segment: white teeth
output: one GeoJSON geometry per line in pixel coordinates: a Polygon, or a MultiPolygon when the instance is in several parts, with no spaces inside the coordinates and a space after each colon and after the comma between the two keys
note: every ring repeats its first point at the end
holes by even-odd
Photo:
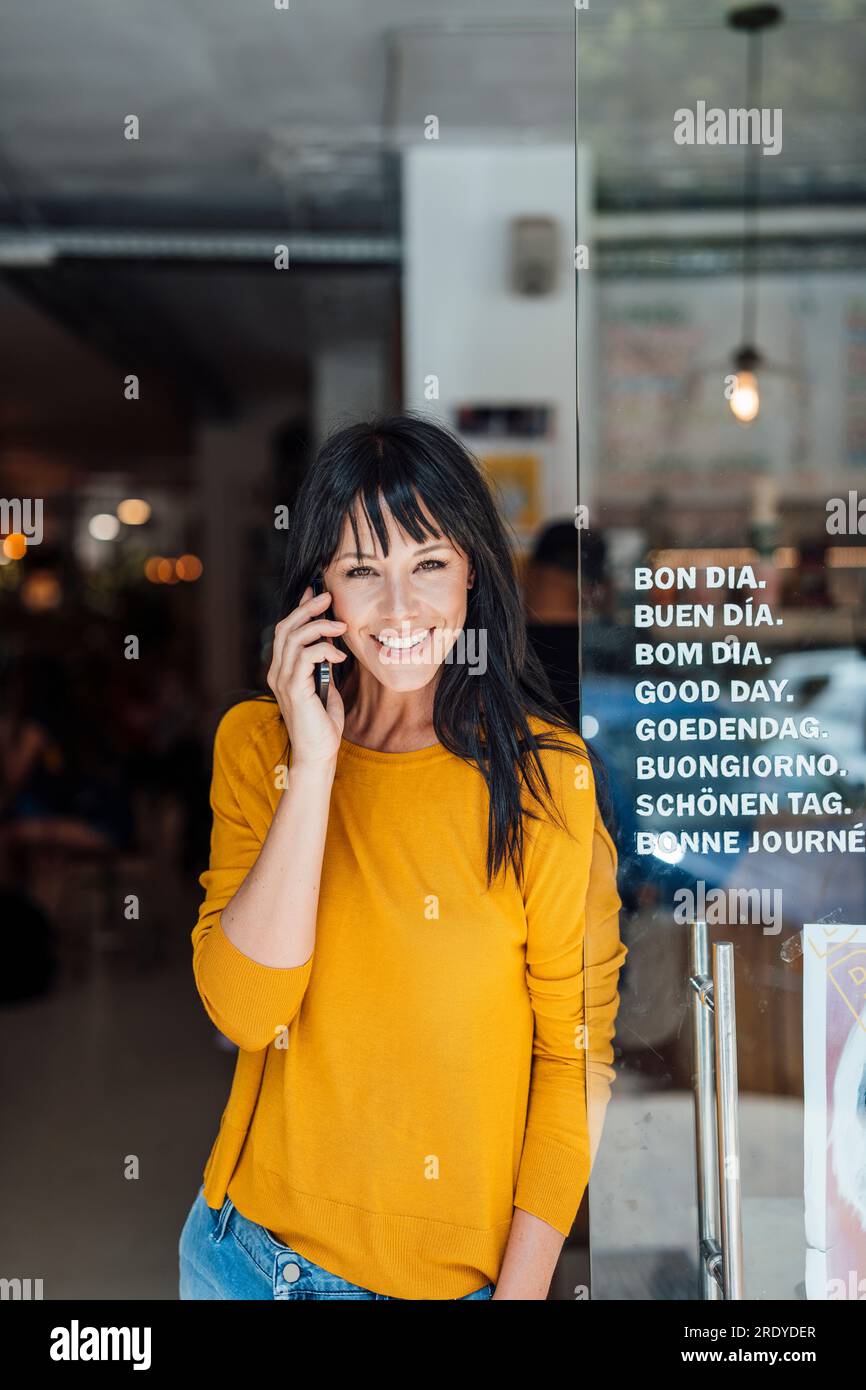
{"type": "Polygon", "coordinates": [[[377,639],[386,648],[394,650],[408,650],[418,645],[428,636],[428,629],[408,637],[398,637],[388,634],[380,634],[377,639]]]}

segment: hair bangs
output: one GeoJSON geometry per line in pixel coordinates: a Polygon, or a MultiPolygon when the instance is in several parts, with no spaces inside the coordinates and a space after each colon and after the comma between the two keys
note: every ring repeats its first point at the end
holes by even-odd
{"type": "Polygon", "coordinates": [[[402,448],[383,452],[380,448],[365,457],[357,490],[346,508],[358,556],[365,548],[361,536],[361,517],[365,521],[370,536],[377,539],[384,557],[389,554],[389,536],[384,512],[388,510],[399,528],[418,544],[429,537],[455,540],[467,553],[471,543],[457,510],[448,505],[447,492],[435,470],[424,466],[424,460],[413,459],[408,451],[402,448]]]}

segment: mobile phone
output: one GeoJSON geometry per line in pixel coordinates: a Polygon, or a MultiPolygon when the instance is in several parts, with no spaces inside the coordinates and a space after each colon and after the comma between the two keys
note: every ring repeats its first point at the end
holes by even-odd
{"type": "MultiPolygon", "coordinates": [[[[314,668],[314,679],[316,692],[322,703],[326,708],[331,677],[329,663],[325,661],[316,664],[314,668]]],[[[312,587],[314,596],[325,592],[323,577],[319,571],[312,579],[312,587]]]]}

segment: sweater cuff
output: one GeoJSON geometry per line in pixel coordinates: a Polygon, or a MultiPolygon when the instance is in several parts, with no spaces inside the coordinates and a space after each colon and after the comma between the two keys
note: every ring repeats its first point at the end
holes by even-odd
{"type": "Polygon", "coordinates": [[[263,964],[244,954],[227,936],[222,928],[220,912],[213,924],[204,943],[199,970],[199,987],[203,997],[214,1005],[212,1016],[220,1029],[244,1050],[259,1050],[273,1043],[280,1031],[289,1025],[300,1007],[311,972],[315,952],[302,964],[292,967],[276,967],[263,964]]]}
{"type": "Polygon", "coordinates": [[[590,1169],[589,1154],[583,1150],[577,1151],[543,1135],[528,1133],[525,1138],[514,1198],[513,1205],[534,1215],[556,1229],[565,1237],[569,1235],[586,1188],[590,1169]]]}

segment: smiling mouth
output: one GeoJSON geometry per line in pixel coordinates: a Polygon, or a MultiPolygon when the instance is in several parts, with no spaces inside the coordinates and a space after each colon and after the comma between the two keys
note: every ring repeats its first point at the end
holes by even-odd
{"type": "Polygon", "coordinates": [[[399,660],[418,650],[430,636],[432,629],[427,628],[405,636],[400,636],[386,631],[378,636],[370,634],[372,640],[381,654],[387,658],[399,660]]]}

